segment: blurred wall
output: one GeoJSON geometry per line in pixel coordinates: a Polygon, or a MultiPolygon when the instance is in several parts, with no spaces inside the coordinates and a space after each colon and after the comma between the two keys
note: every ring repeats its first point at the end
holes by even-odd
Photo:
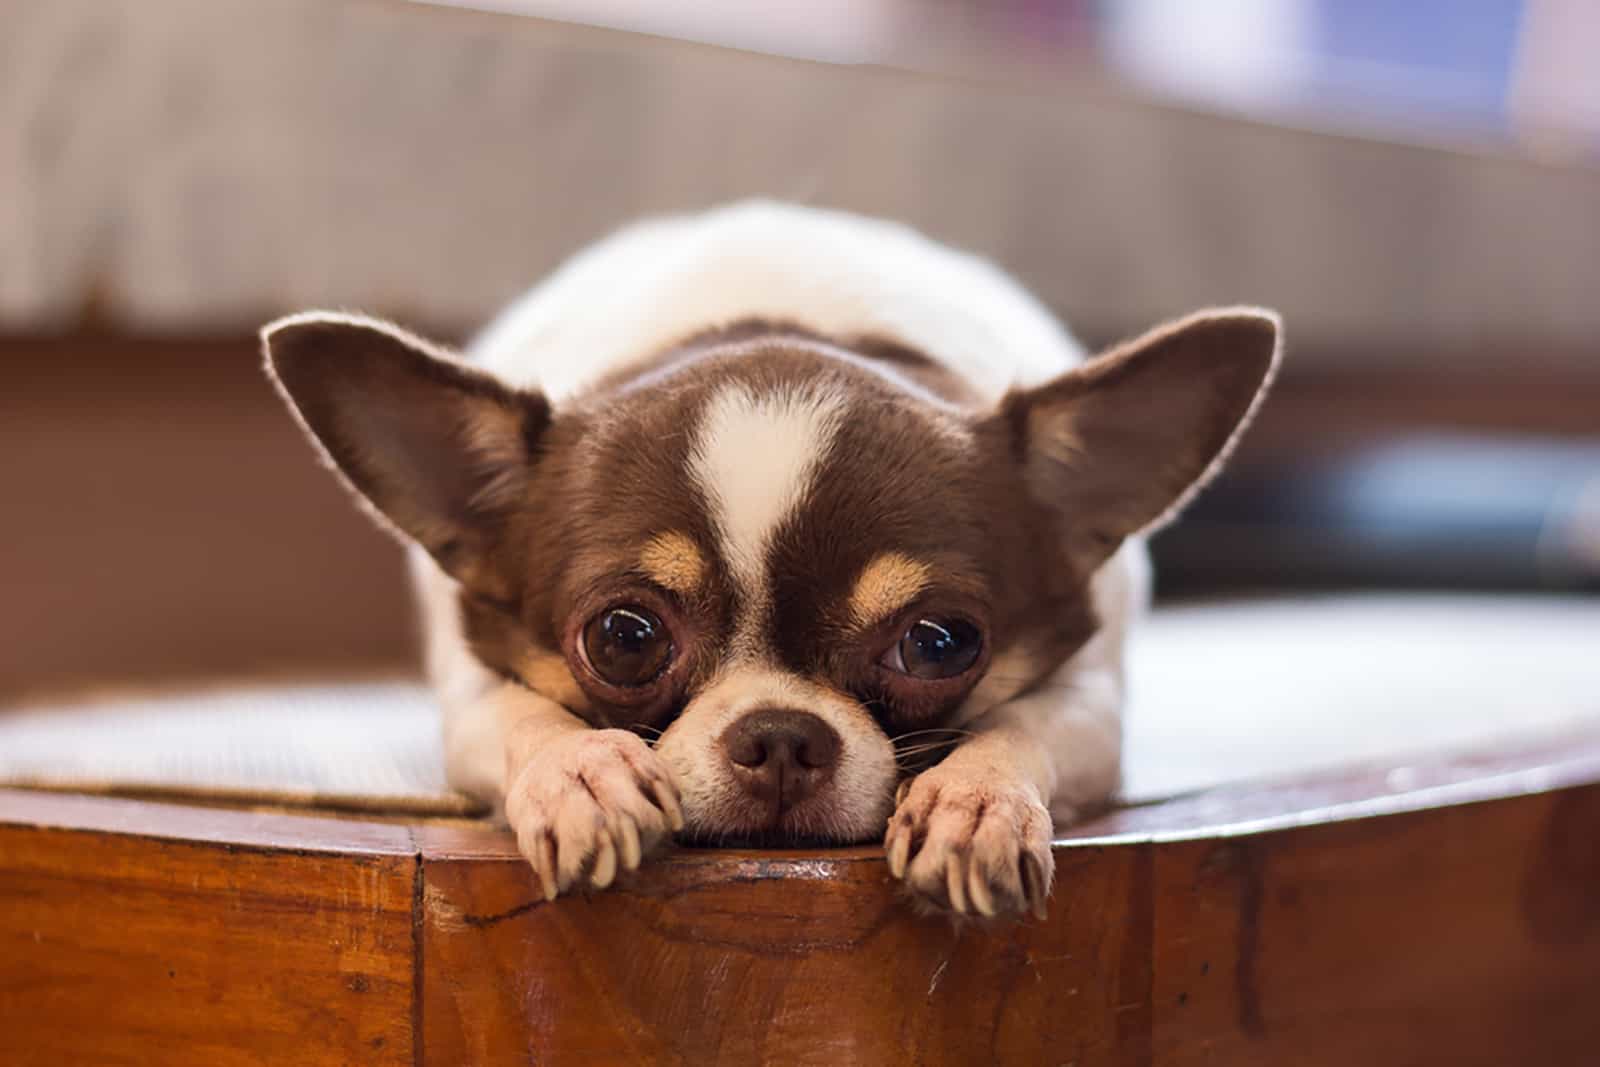
{"type": "Polygon", "coordinates": [[[1309,133],[1158,106],[1087,76],[946,78],[792,60],[508,16],[369,0],[14,0],[0,12],[0,328],[35,329],[74,323],[88,308],[124,329],[241,329],[289,306],[358,305],[455,331],[472,326],[575,248],[627,218],[758,193],[896,216],[1008,265],[1092,335],[1120,333],[1204,303],[1247,301],[1282,308],[1297,337],[1363,350],[1473,349],[1512,336],[1549,355],[1584,347],[1600,325],[1600,171],[1309,133]]]}
{"type": "Polygon", "coordinates": [[[268,317],[303,306],[361,306],[456,341],[568,253],[626,218],[759,193],[899,217],[1013,268],[1091,340],[1105,340],[1207,302],[1275,304],[1289,319],[1291,369],[1249,446],[1303,449],[1315,438],[1402,424],[1599,431],[1600,175],[1592,169],[1314,134],[1161,106],[1074,71],[1044,80],[999,68],[961,79],[791,60],[506,16],[379,0],[8,0],[0,12],[0,697],[63,685],[218,674],[388,669],[412,662],[412,628],[397,547],[365,523],[318,465],[260,376],[253,330],[268,317]]]}
{"type": "Polygon", "coordinates": [[[406,668],[412,661],[414,631],[399,547],[359,515],[266,386],[254,338],[218,340],[77,336],[0,344],[0,699],[90,683],[151,683],[180,677],[338,673],[406,668]]]}

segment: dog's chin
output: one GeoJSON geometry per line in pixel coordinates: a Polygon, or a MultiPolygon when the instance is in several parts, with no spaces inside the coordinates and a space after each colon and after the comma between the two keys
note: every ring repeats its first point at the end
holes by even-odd
{"type": "Polygon", "coordinates": [[[886,824],[871,830],[852,831],[848,829],[819,828],[817,823],[840,822],[856,823],[860,820],[820,820],[813,814],[794,818],[784,817],[765,825],[746,819],[691,819],[688,827],[676,835],[676,840],[684,846],[706,848],[754,848],[777,849],[837,847],[874,842],[882,839],[886,824]]]}
{"type": "Polygon", "coordinates": [[[837,847],[861,842],[831,836],[796,832],[779,829],[753,830],[733,830],[722,832],[707,828],[691,833],[678,834],[676,839],[680,845],[691,848],[722,848],[785,849],[837,847]]]}

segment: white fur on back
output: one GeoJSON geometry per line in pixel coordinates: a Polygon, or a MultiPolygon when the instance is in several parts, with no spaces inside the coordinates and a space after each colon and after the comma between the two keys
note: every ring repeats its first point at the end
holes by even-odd
{"type": "Polygon", "coordinates": [[[796,324],[833,337],[871,336],[898,341],[926,354],[970,382],[984,397],[997,398],[1013,385],[1037,385],[1081,360],[1081,351],[1053,317],[1026,291],[986,261],[936,244],[906,227],[839,212],[752,200],[698,215],[653,220],[629,226],[578,255],[501,315],[474,343],[473,359],[517,386],[539,386],[557,404],[603,375],[701,331],[751,318],[796,324]]]}
{"type": "Polygon", "coordinates": [[[803,499],[818,461],[828,447],[843,415],[843,398],[812,390],[787,389],[758,395],[742,384],[729,384],[713,395],[703,412],[690,460],[690,475],[708,501],[710,516],[718,532],[720,552],[743,597],[745,628],[759,620],[769,600],[765,563],[766,550],[775,531],[803,499]]]}

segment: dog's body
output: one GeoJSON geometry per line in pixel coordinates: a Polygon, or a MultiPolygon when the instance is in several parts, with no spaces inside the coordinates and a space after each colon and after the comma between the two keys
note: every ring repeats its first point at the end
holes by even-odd
{"type": "Polygon", "coordinates": [[[675,829],[702,841],[857,841],[886,836],[891,870],[925,901],[990,915],[1042,905],[1050,880],[1050,827],[1108,799],[1118,780],[1123,638],[1146,601],[1142,530],[1176,506],[1218,462],[1259,396],[1277,358],[1275,319],[1240,309],[1197,316],[1092,362],[1033,298],[992,267],[890,224],[810,209],[757,202],[628,228],[578,256],[505,313],[473,346],[469,371],[387,325],[341,316],[296,316],[268,330],[269,358],[298,413],[357,491],[409,539],[423,609],[428,673],[443,702],[450,781],[500,803],[550,896],[583,883],[601,887],[675,829]]]}

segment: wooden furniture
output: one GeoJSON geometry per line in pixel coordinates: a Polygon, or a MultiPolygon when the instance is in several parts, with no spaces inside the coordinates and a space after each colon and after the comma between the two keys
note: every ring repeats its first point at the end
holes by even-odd
{"type": "Polygon", "coordinates": [[[1073,831],[1056,845],[1057,887],[1047,922],[981,927],[911,914],[874,848],[798,853],[676,851],[608,893],[545,904],[507,835],[467,824],[354,821],[0,790],[0,1063],[141,1063],[1045,1063],[1104,1064],[1593,1063],[1600,1036],[1600,732],[1522,750],[1213,791],[1114,813],[1073,831]]]}

